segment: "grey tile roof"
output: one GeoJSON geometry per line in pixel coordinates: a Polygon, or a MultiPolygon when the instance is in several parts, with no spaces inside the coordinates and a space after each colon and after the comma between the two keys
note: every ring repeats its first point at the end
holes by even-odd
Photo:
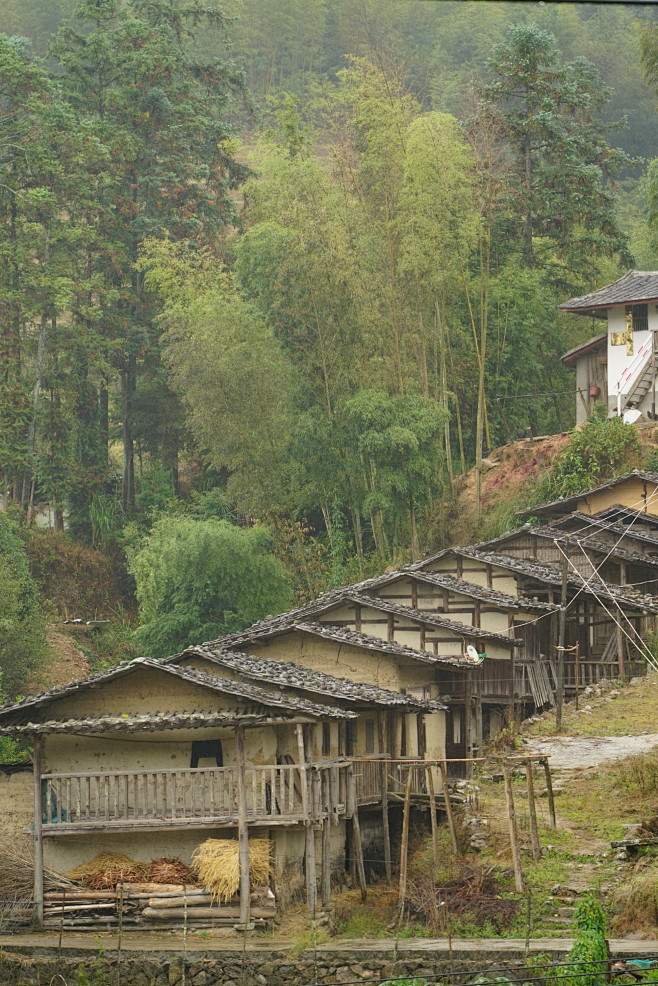
{"type": "MultiPolygon", "coordinates": [[[[430,610],[420,610],[376,596],[372,596],[364,593],[352,593],[351,598],[363,605],[388,612],[449,631],[462,638],[485,639],[499,643],[509,649],[521,644],[521,641],[486,629],[478,628],[445,617],[440,613],[430,610]]],[[[463,666],[469,666],[466,662],[441,658],[441,662],[457,663],[463,666]]],[[[428,655],[435,663],[437,659],[434,654],[428,655]]],[[[404,648],[405,651],[411,651],[411,648],[404,648]]],[[[415,571],[412,575],[416,577],[415,571]]]]}
{"type": "MultiPolygon", "coordinates": [[[[499,537],[486,542],[480,542],[473,546],[479,551],[491,550],[503,545],[520,536],[528,535],[556,542],[563,542],[568,535],[570,543],[579,545],[595,554],[602,554],[606,556],[658,568],[658,558],[651,558],[639,552],[617,545],[611,545],[597,539],[592,535],[578,534],[574,533],[570,534],[554,526],[542,526],[527,524],[499,537]]],[[[614,530],[614,525],[609,525],[602,522],[599,527],[614,530]]],[[[615,530],[621,536],[626,536],[623,528],[615,530]]],[[[648,542],[653,542],[658,550],[658,542],[651,538],[646,538],[648,542]]],[[[580,518],[586,518],[586,514],[577,514],[580,518]]],[[[551,564],[545,561],[541,564],[551,564]]]]}
{"type": "Polygon", "coordinates": [[[627,529],[635,530],[630,526],[636,521],[640,523],[645,527],[649,526],[653,527],[656,533],[653,537],[658,538],[658,515],[648,514],[620,504],[615,504],[591,515],[594,517],[606,520],[611,520],[627,529]],[[630,522],[627,526],[624,522],[625,518],[630,522]]]}
{"type": "Polygon", "coordinates": [[[613,305],[636,303],[654,300],[658,300],[658,271],[644,271],[630,270],[614,282],[587,294],[569,299],[557,306],[562,310],[586,313],[597,309],[609,307],[613,305]]]}
{"type": "Polygon", "coordinates": [[[399,707],[404,709],[429,711],[446,708],[440,703],[422,700],[394,691],[312,670],[298,665],[231,650],[224,650],[218,645],[207,646],[203,645],[189,648],[169,660],[178,664],[195,657],[201,657],[217,665],[258,681],[326,696],[349,702],[366,703],[387,707],[399,707]]]}
{"type": "Polygon", "coordinates": [[[263,709],[275,708],[294,715],[298,714],[307,715],[313,718],[354,718],[354,713],[311,702],[305,699],[282,693],[278,689],[231,681],[222,677],[187,668],[183,668],[146,658],[137,658],[96,675],[74,681],[66,685],[56,687],[41,694],[0,708],[0,734],[5,726],[24,723],[32,712],[48,706],[58,699],[75,694],[83,694],[101,686],[106,682],[122,677],[142,668],[150,668],[206,688],[212,692],[230,695],[244,699],[250,704],[260,708],[246,707],[247,716],[263,715],[263,709]]]}
{"type": "MultiPolygon", "coordinates": [[[[558,608],[553,604],[519,596],[512,596],[484,586],[477,585],[456,577],[436,572],[426,572],[415,568],[412,574],[418,579],[447,589],[478,600],[495,604],[504,610],[524,610],[550,612],[558,608]]],[[[446,549],[442,554],[452,551],[461,551],[470,549],[446,549]]]]}
{"type": "Polygon", "coordinates": [[[658,472],[639,470],[635,470],[631,472],[611,479],[595,487],[570,496],[540,504],[516,512],[517,516],[524,517],[540,516],[545,513],[550,513],[558,509],[562,512],[570,512],[569,507],[576,504],[585,497],[603,490],[610,489],[630,479],[636,477],[658,486],[658,472]]]}
{"type": "Polygon", "coordinates": [[[277,715],[226,709],[216,712],[200,712],[182,713],[174,711],[166,711],[153,713],[115,716],[103,715],[63,719],[59,720],[28,721],[0,726],[0,735],[26,735],[44,733],[84,734],[153,732],[175,729],[191,729],[215,727],[254,726],[270,724],[284,724],[302,719],[309,722],[316,721],[307,717],[294,717],[284,714],[277,715]]]}
{"type": "MultiPolygon", "coordinates": [[[[475,548],[450,548],[454,553],[513,571],[551,586],[560,586],[562,579],[561,573],[558,568],[531,560],[525,560],[504,555],[489,551],[480,551],[475,548]]],[[[628,608],[658,614],[658,598],[641,593],[596,579],[593,575],[587,582],[579,574],[568,574],[568,584],[588,595],[615,601],[628,608]]]]}

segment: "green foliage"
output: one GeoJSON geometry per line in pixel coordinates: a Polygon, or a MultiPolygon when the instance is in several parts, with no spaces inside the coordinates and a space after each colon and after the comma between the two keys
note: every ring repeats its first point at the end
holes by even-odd
{"type": "Polygon", "coordinates": [[[573,432],[569,442],[551,470],[543,476],[533,495],[534,502],[540,502],[576,494],[638,466],[641,460],[641,447],[636,430],[618,417],[608,418],[605,409],[599,404],[592,415],[581,429],[573,432]]]}
{"type": "Polygon", "coordinates": [[[192,517],[168,517],[159,519],[140,547],[130,552],[130,568],[135,580],[139,605],[140,626],[136,633],[138,644],[149,656],[163,657],[182,649],[189,644],[215,638],[244,628],[257,620],[285,609],[291,601],[288,576],[283,566],[272,554],[272,535],[263,527],[241,529],[224,520],[207,519],[203,520],[192,517]]]}
{"type": "Polygon", "coordinates": [[[24,689],[28,676],[43,662],[47,654],[45,635],[45,625],[39,606],[37,586],[30,573],[25,546],[15,527],[4,515],[0,515],[0,683],[5,694],[11,698],[24,689]]]}

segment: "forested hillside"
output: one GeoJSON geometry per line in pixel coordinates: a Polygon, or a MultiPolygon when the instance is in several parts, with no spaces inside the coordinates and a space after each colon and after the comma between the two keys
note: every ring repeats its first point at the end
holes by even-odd
{"type": "Polygon", "coordinates": [[[219,636],[299,599],[439,546],[446,539],[455,477],[475,465],[475,504],[481,501],[482,456],[519,436],[558,433],[573,426],[574,381],[558,360],[562,352],[598,330],[586,319],[557,313],[559,301],[613,280],[630,267],[656,268],[658,16],[649,5],[339,0],[0,0],[0,321],[0,466],[7,529],[27,543],[35,575],[80,545],[104,554],[115,583],[110,596],[139,604],[139,645],[150,653],[166,653],[197,635],[219,636]],[[58,547],[33,528],[45,518],[61,533],[58,547]]]}

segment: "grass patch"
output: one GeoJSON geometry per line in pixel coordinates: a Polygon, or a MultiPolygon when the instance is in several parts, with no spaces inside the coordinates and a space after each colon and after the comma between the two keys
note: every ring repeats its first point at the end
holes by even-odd
{"type": "MultiPolygon", "coordinates": [[[[615,689],[620,693],[615,699],[604,694],[600,697],[588,696],[580,698],[580,708],[590,705],[592,710],[590,714],[582,713],[575,715],[575,702],[570,702],[565,707],[563,721],[563,734],[571,736],[605,736],[638,735],[657,732],[655,710],[658,697],[658,675],[650,674],[638,684],[615,683],[615,689]]],[[[541,720],[523,729],[526,736],[555,736],[555,713],[545,713],[541,720]]]]}

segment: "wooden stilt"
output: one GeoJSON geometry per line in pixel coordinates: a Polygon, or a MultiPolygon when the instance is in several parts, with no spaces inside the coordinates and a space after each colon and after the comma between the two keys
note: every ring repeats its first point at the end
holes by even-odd
{"type": "MultiPolygon", "coordinates": [[[[384,860],[386,879],[390,881],[392,877],[391,847],[388,805],[388,761],[383,758],[381,766],[381,788],[380,792],[381,800],[384,860]]],[[[385,738],[386,726],[385,713],[380,711],[377,718],[378,726],[378,739],[380,756],[384,757],[385,749],[385,738]]],[[[391,750],[389,756],[394,755],[391,750]]]]}
{"type": "Polygon", "coordinates": [[[246,930],[249,924],[250,892],[250,871],[247,808],[245,774],[244,741],[244,732],[243,727],[238,725],[235,729],[235,740],[237,775],[238,829],[240,881],[240,904],[239,929],[246,930]]]}
{"type": "MultiPolygon", "coordinates": [[[[39,733],[35,739],[33,750],[34,804],[34,821],[33,832],[34,854],[34,883],[35,925],[39,928],[43,926],[44,912],[44,875],[43,852],[42,824],[43,814],[42,785],[41,777],[42,773],[43,736],[39,733]]],[[[46,811],[50,810],[50,806],[46,805],[46,811]]]]}
{"type": "Polygon", "coordinates": [[[367,890],[361,834],[355,786],[353,764],[347,770],[347,790],[348,798],[347,813],[351,820],[351,847],[356,878],[360,888],[362,900],[367,900],[367,890]]]}
{"type": "Polygon", "coordinates": [[[504,781],[509,823],[509,830],[515,881],[515,888],[518,893],[523,893],[524,889],[523,878],[521,864],[513,794],[511,776],[507,764],[503,766],[504,781]]]}
{"type": "Polygon", "coordinates": [[[315,846],[315,834],[312,826],[308,824],[305,829],[305,864],[307,909],[310,917],[313,918],[317,910],[317,880],[315,846]]]}
{"type": "Polygon", "coordinates": [[[446,814],[452,841],[453,851],[458,854],[458,845],[457,834],[448,785],[447,776],[447,770],[445,761],[439,764],[439,769],[441,773],[442,783],[446,809],[446,814]]]}
{"type": "Polygon", "coordinates": [[[557,828],[555,807],[551,773],[548,759],[544,759],[542,762],[544,770],[547,793],[547,797],[549,813],[549,817],[551,828],[555,830],[557,828]]]}
{"type": "Polygon", "coordinates": [[[430,765],[426,767],[428,793],[432,836],[433,862],[435,871],[439,864],[438,823],[437,825],[436,808],[435,793],[433,771],[434,767],[430,765]]]}
{"type": "Polygon", "coordinates": [[[412,770],[409,766],[407,772],[403,813],[403,821],[400,854],[399,881],[399,904],[400,910],[399,921],[401,921],[403,915],[406,897],[407,881],[408,857],[409,830],[410,822],[410,809],[412,770]]]}
{"type": "Polygon", "coordinates": [[[535,798],[532,760],[526,760],[525,765],[527,784],[528,802],[531,836],[533,859],[538,860],[541,858],[541,847],[539,839],[535,798]]]}
{"type": "Polygon", "coordinates": [[[329,818],[324,818],[322,825],[322,905],[325,910],[330,907],[331,887],[331,862],[330,843],[331,835],[329,818]]]}

